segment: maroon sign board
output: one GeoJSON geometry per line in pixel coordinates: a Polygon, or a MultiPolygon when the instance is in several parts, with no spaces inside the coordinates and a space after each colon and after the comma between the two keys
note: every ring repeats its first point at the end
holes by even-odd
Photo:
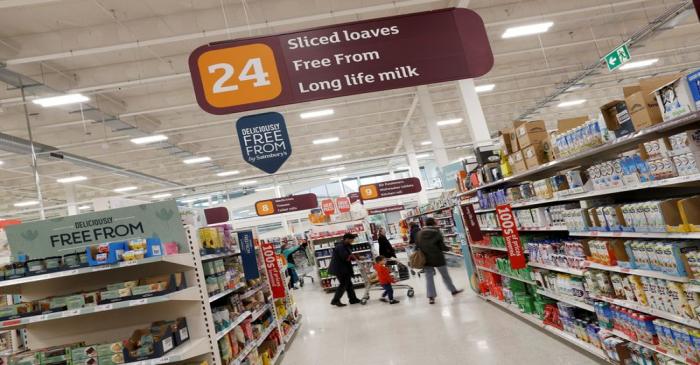
{"type": "Polygon", "coordinates": [[[348,194],[347,195],[347,196],[350,200],[351,204],[361,200],[359,192],[352,192],[348,194]]]}
{"type": "Polygon", "coordinates": [[[699,21],[700,19],[700,0],[693,0],[694,5],[699,21]]]}
{"type": "Polygon", "coordinates": [[[522,269],[527,267],[525,255],[522,246],[514,215],[510,204],[505,205],[498,205],[496,208],[496,213],[497,219],[501,228],[502,234],[505,241],[510,263],[511,269],[522,269]]]}
{"type": "Polygon", "coordinates": [[[402,205],[391,205],[393,206],[388,206],[376,208],[368,209],[367,211],[369,216],[370,215],[374,215],[393,212],[401,211],[405,209],[406,208],[402,205]]]}
{"type": "Polygon", "coordinates": [[[419,178],[412,177],[410,178],[400,179],[383,182],[372,184],[363,185],[359,187],[360,198],[364,201],[395,196],[417,193],[421,191],[422,189],[419,178]]]}
{"type": "Polygon", "coordinates": [[[188,60],[197,101],[201,108],[210,113],[219,115],[338,97],[478,77],[492,70],[494,59],[483,21],[475,11],[462,8],[451,8],[334,25],[284,34],[213,43],[202,46],[193,51],[188,60]]]}
{"type": "Polygon", "coordinates": [[[464,220],[466,226],[470,241],[471,243],[479,242],[483,240],[483,234],[480,228],[476,214],[474,208],[472,204],[465,204],[467,205],[462,205],[462,209],[464,220]]]}
{"type": "Polygon", "coordinates": [[[229,213],[227,207],[216,207],[212,208],[204,209],[205,219],[208,224],[215,224],[224,223],[229,221],[229,213]]]}
{"type": "Polygon", "coordinates": [[[318,207],[318,200],[316,195],[312,193],[296,195],[286,197],[273,199],[269,200],[259,201],[255,203],[256,212],[258,216],[263,216],[293,212],[303,210],[313,209],[318,207]]]}

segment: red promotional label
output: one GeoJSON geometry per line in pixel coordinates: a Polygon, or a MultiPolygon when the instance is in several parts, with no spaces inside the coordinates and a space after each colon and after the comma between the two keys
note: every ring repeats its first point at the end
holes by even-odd
{"type": "Polygon", "coordinates": [[[451,8],[334,25],[284,34],[211,43],[195,49],[189,57],[189,66],[197,102],[204,111],[219,115],[358,94],[479,77],[490,71],[493,66],[494,59],[483,21],[475,11],[462,8],[451,8]]]}
{"type": "Polygon", "coordinates": [[[361,200],[359,192],[354,192],[347,194],[347,195],[350,200],[351,204],[361,200]]]}
{"type": "Polygon", "coordinates": [[[287,197],[255,202],[256,212],[258,216],[264,216],[313,209],[318,207],[318,200],[316,195],[312,193],[295,195],[287,197]]]}
{"type": "Polygon", "coordinates": [[[464,220],[471,243],[479,242],[483,240],[483,235],[478,222],[474,208],[472,204],[462,205],[462,209],[464,220]]]}
{"type": "Polygon", "coordinates": [[[373,215],[385,213],[401,211],[405,209],[406,208],[402,205],[391,205],[393,206],[389,206],[377,208],[368,209],[368,215],[373,215]]]}
{"type": "Polygon", "coordinates": [[[335,213],[335,205],[332,199],[325,199],[321,201],[321,207],[324,214],[325,215],[329,216],[335,213]]]}
{"type": "Polygon", "coordinates": [[[420,192],[422,189],[419,178],[411,178],[394,180],[372,184],[364,185],[360,186],[359,189],[360,196],[362,200],[370,200],[395,196],[416,193],[420,192]]]}
{"type": "Polygon", "coordinates": [[[509,257],[510,264],[512,269],[522,269],[526,267],[526,259],[519,236],[514,214],[513,213],[510,204],[498,205],[496,208],[496,215],[505,241],[506,247],[509,257]]]}
{"type": "Polygon", "coordinates": [[[267,242],[263,242],[261,245],[261,250],[267,274],[270,287],[274,298],[276,299],[285,297],[285,284],[280,271],[276,254],[273,245],[267,242]]]}
{"type": "Polygon", "coordinates": [[[345,213],[350,212],[351,208],[351,203],[349,198],[345,197],[338,197],[335,202],[338,209],[340,213],[345,213]]]}

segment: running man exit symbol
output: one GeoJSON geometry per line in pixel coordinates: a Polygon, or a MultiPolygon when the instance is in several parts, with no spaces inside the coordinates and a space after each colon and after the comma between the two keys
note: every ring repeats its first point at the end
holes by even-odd
{"type": "Polygon", "coordinates": [[[615,70],[631,59],[630,54],[627,46],[628,45],[624,44],[617,48],[605,56],[606,64],[610,72],[611,71],[615,70]]]}

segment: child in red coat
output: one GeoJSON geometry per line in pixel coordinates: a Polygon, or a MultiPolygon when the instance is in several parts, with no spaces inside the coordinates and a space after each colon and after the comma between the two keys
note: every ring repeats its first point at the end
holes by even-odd
{"type": "Polygon", "coordinates": [[[394,299],[393,292],[392,283],[395,283],[396,281],[392,276],[390,271],[385,265],[385,258],[382,256],[376,256],[375,261],[374,268],[377,274],[377,278],[384,291],[380,300],[388,303],[393,304],[399,303],[399,301],[394,299]],[[388,302],[386,298],[386,297],[388,297],[388,302]]]}

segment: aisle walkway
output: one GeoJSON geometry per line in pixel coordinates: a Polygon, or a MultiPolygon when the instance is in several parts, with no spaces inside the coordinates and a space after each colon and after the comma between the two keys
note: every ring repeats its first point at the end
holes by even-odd
{"type": "MultiPolygon", "coordinates": [[[[401,304],[391,305],[377,301],[378,293],[372,291],[373,300],[365,306],[357,305],[340,308],[329,306],[330,294],[325,294],[316,286],[308,285],[303,289],[294,292],[304,318],[302,327],[281,364],[290,365],[410,365],[504,364],[539,365],[545,364],[572,365],[596,364],[597,362],[477,297],[470,290],[452,299],[440,281],[438,303],[432,306],[427,303],[423,280],[411,280],[416,290],[416,298],[406,300],[405,292],[398,294],[401,304]]],[[[466,279],[463,269],[453,269],[452,273],[457,287],[464,287],[466,279]]]]}

